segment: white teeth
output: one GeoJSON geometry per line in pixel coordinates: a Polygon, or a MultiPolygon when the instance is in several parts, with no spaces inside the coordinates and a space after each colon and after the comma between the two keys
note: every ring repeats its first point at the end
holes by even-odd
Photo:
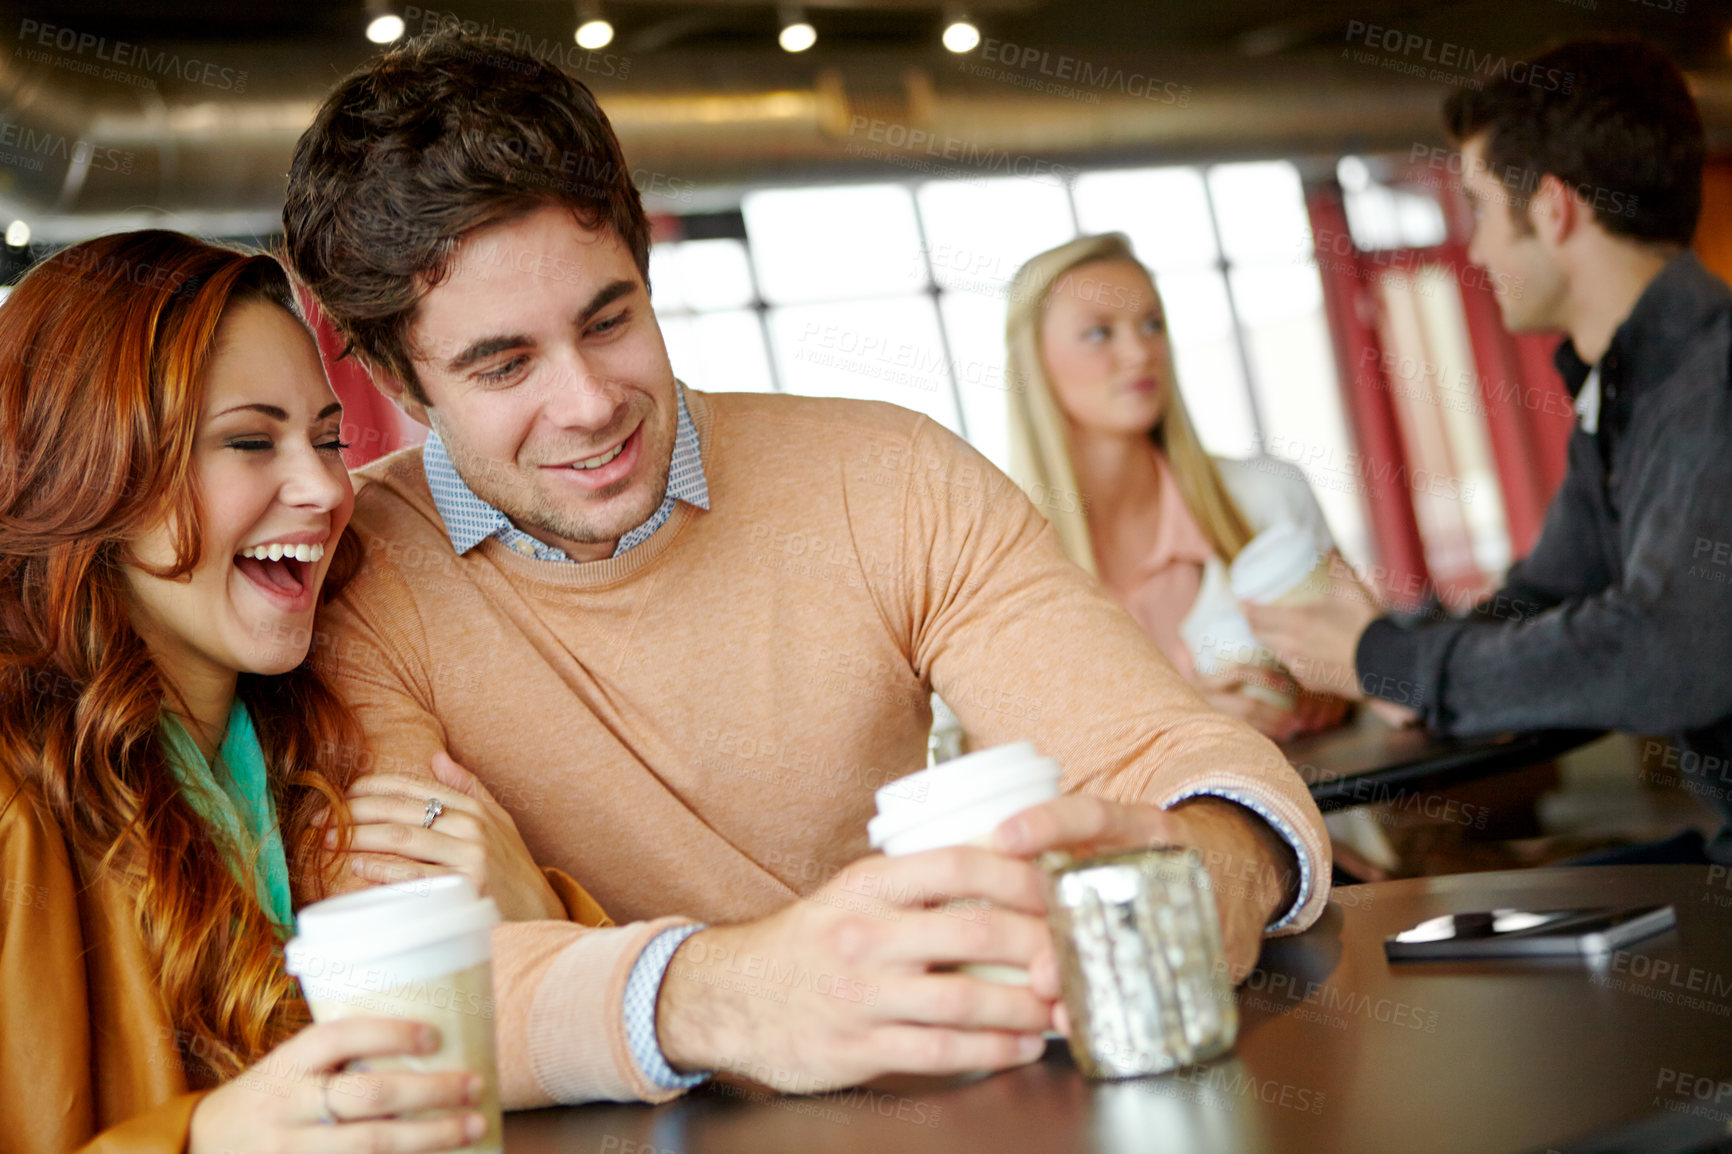
{"type": "Polygon", "coordinates": [[[574,463],[571,467],[575,469],[585,470],[597,468],[606,464],[618,456],[623,449],[624,442],[622,442],[613,449],[604,454],[574,463]]]}
{"type": "Polygon", "coordinates": [[[322,559],[325,549],[324,544],[293,544],[273,543],[268,545],[249,546],[242,549],[239,556],[246,558],[277,560],[285,558],[306,562],[316,562],[322,559]]]}

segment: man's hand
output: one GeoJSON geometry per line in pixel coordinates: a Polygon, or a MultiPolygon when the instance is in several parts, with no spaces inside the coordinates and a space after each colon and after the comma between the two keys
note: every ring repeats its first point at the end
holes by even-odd
{"type": "Polygon", "coordinates": [[[1054,848],[1082,852],[1092,849],[1138,848],[1164,844],[1195,847],[1201,854],[1213,883],[1229,971],[1235,984],[1248,976],[1259,954],[1265,926],[1292,905],[1297,896],[1298,864],[1290,847],[1256,813],[1224,799],[1204,796],[1186,800],[1169,809],[1140,804],[1121,804],[1084,794],[1069,794],[1025,811],[1005,821],[994,833],[993,846],[1005,853],[1031,857],[1054,848]]]}
{"type": "Polygon", "coordinates": [[[1045,1050],[1042,1033],[1050,1024],[1059,983],[1039,871],[1029,862],[969,846],[891,858],[875,855],[857,861],[812,894],[757,922],[705,930],[690,936],[673,956],[657,1000],[657,1035],[663,1054],[675,1069],[727,1071],[786,1092],[813,1093],[856,1084],[889,1073],[947,1074],[998,1069],[1031,1062],[1045,1050]],[[997,963],[1029,969],[1031,984],[1025,988],[932,968],[968,963],[997,963]]]}
{"type": "Polygon", "coordinates": [[[1241,607],[1256,637],[1274,652],[1298,682],[1308,690],[1335,695],[1356,702],[1366,698],[1357,674],[1356,651],[1365,627],[1382,615],[1374,595],[1360,583],[1344,560],[1334,556],[1328,596],[1312,604],[1287,607],[1241,602],[1241,607]]]}

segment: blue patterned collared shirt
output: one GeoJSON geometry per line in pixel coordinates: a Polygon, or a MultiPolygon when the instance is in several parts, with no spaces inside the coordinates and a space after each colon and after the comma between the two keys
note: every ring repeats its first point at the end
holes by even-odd
{"type": "MultiPolygon", "coordinates": [[[[545,543],[515,527],[505,514],[482,499],[462,480],[437,433],[431,433],[423,448],[423,464],[432,495],[455,551],[461,556],[489,537],[495,537],[519,553],[542,561],[574,563],[563,550],[545,543]]],[[[704,1082],[708,1074],[680,1075],[666,1062],[656,1038],[655,1009],[659,988],[677,946],[703,925],[687,925],[662,932],[644,947],[628,978],[623,1001],[624,1024],[632,1057],[645,1077],[659,1089],[683,1089],[704,1082]]],[[[618,557],[649,538],[670,518],[678,500],[708,510],[709,496],[697,433],[686,406],[683,386],[676,385],[678,418],[666,497],[649,519],[620,538],[612,557],[618,557]]]]}

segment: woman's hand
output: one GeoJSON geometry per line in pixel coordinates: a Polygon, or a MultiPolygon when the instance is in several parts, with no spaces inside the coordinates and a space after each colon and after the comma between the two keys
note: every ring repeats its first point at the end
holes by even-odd
{"type": "MultiPolygon", "coordinates": [[[[353,822],[351,871],[373,882],[397,882],[455,872],[469,877],[481,895],[493,897],[504,920],[566,919],[567,911],[526,846],[512,818],[478,779],[443,752],[435,754],[431,765],[439,785],[404,775],[374,774],[359,779],[348,793],[353,822]],[[429,827],[424,827],[428,799],[437,798],[445,808],[429,827]]],[[[327,846],[336,848],[335,834],[327,837],[327,846]]]]}
{"type": "Polygon", "coordinates": [[[485,1133],[485,1117],[462,1108],[479,1103],[483,1090],[481,1076],[468,1072],[343,1072],[344,1064],[359,1059],[433,1053],[440,1048],[439,1030],[420,1022],[387,1018],[350,1018],[306,1027],[254,1065],[201,1100],[191,1116],[188,1154],[238,1154],[255,1151],[282,1154],[372,1154],[454,1150],[476,1142],[485,1133]],[[397,1115],[426,1111],[455,1111],[432,1119],[400,1120],[397,1115]]]}
{"type": "Polygon", "coordinates": [[[1275,741],[1282,741],[1339,724],[1345,716],[1349,703],[1339,697],[1305,691],[1284,674],[1276,670],[1258,669],[1253,671],[1226,673],[1198,678],[1194,687],[1210,706],[1246,722],[1275,741]],[[1244,691],[1246,686],[1253,684],[1275,690],[1293,701],[1291,708],[1283,708],[1244,691]]]}
{"type": "Polygon", "coordinates": [[[1345,699],[1331,694],[1314,692],[1300,689],[1296,695],[1294,711],[1300,722],[1300,734],[1309,733],[1335,727],[1345,721],[1352,704],[1345,699]]]}
{"type": "MultiPolygon", "coordinates": [[[[1194,686],[1199,694],[1213,708],[1247,723],[1263,734],[1277,741],[1287,740],[1301,732],[1303,727],[1302,719],[1293,710],[1285,709],[1243,691],[1252,682],[1241,674],[1228,672],[1215,675],[1199,676],[1194,686]]],[[[1268,678],[1259,675],[1256,684],[1267,684],[1268,678]]]]}

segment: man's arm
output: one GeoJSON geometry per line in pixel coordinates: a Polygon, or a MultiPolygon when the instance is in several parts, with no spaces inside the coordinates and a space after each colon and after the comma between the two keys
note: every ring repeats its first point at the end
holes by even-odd
{"type": "MultiPolygon", "coordinates": [[[[1146,844],[1171,837],[1199,845],[1219,881],[1224,927],[1252,927],[1238,938],[1237,954],[1254,957],[1262,928],[1301,931],[1319,916],[1328,893],[1329,857],[1321,816],[1297,774],[1273,744],[1247,726],[1208,708],[1120,608],[1063,555],[1052,528],[1014,484],[971,448],[933,423],[921,423],[908,454],[922,464],[907,483],[899,589],[883,598],[888,617],[908,638],[911,663],[955,710],[975,748],[1028,739],[1062,766],[1066,787],[1127,808],[1126,815],[1097,817],[1115,830],[1111,844],[1146,844]]],[[[1016,844],[1043,845],[1097,819],[1071,813],[1016,844]]]]}
{"type": "MultiPolygon", "coordinates": [[[[1377,617],[1356,632],[1357,623],[1337,629],[1333,640],[1306,640],[1281,624],[1282,612],[1263,610],[1262,617],[1271,621],[1277,651],[1296,643],[1311,650],[1306,654],[1317,661],[1323,653],[1340,654],[1347,676],[1359,683],[1368,697],[1396,704],[1414,718],[1420,718],[1427,685],[1411,633],[1437,624],[1486,626],[1533,617],[1548,609],[1607,590],[1614,577],[1613,559],[1607,556],[1608,527],[1593,494],[1600,472],[1594,437],[1578,429],[1571,435],[1567,474],[1548,508],[1540,534],[1529,554],[1511,567],[1500,590],[1478,602],[1466,617],[1439,622],[1436,617],[1403,623],[1391,617],[1377,617]]],[[[1428,723],[1441,728],[1441,720],[1427,716],[1428,723]]]]}
{"type": "Polygon", "coordinates": [[[1394,725],[1418,720],[1428,685],[1412,644],[1413,633],[1439,624],[1485,626],[1532,617],[1546,609],[1605,589],[1612,581],[1612,563],[1606,552],[1607,527],[1597,509],[1593,491],[1598,468],[1597,449],[1588,434],[1578,432],[1571,441],[1571,467],[1550,506],[1539,538],[1529,556],[1512,567],[1501,590],[1483,599],[1465,618],[1440,618],[1442,609],[1434,600],[1417,619],[1403,621],[1385,613],[1383,603],[1337,558],[1327,597],[1317,603],[1299,606],[1243,604],[1243,609],[1258,638],[1276,653],[1304,687],[1364,702],[1394,725]]]}
{"type": "MultiPolygon", "coordinates": [[[[560,921],[505,922],[493,930],[496,1036],[502,1099],[510,1109],[599,1100],[664,1101],[677,1095],[685,1083],[657,1083],[646,1074],[642,1059],[635,1059],[626,1003],[627,986],[647,945],[683,920],[664,920],[597,929],[560,921]]],[[[360,579],[320,613],[321,649],[314,658],[361,724],[369,749],[360,766],[367,771],[431,777],[432,756],[446,748],[445,732],[431,706],[431,668],[424,643],[410,628],[383,628],[384,615],[368,612],[368,601],[388,585],[394,600],[412,596],[384,561],[376,558],[360,579]]],[[[569,909],[577,887],[563,887],[557,877],[552,882],[573,916],[594,922],[600,909],[569,909]]],[[[334,884],[356,888],[367,883],[338,868],[334,884]]]]}
{"type": "Polygon", "coordinates": [[[1642,732],[1678,732],[1712,723],[1732,711],[1732,678],[1725,673],[1725,655],[1732,646],[1732,588],[1710,559],[1732,533],[1732,455],[1726,454],[1727,412],[1723,403],[1710,411],[1684,412],[1646,436],[1655,450],[1625,466],[1639,472],[1627,490],[1622,535],[1627,545],[1621,579],[1533,614],[1509,611],[1505,620],[1465,621],[1369,631],[1359,647],[1359,660],[1371,669],[1407,669],[1420,689],[1419,707],[1426,723],[1442,732],[1464,735],[1546,727],[1606,727],[1642,732]]]}
{"type": "Polygon", "coordinates": [[[1482,618],[1508,619],[1516,612],[1527,615],[1606,589],[1613,581],[1613,561],[1604,547],[1608,528],[1598,510],[1593,488],[1599,483],[1598,450],[1592,436],[1578,429],[1571,433],[1565,477],[1547,509],[1540,533],[1528,555],[1511,566],[1498,593],[1475,608],[1482,618]]]}

